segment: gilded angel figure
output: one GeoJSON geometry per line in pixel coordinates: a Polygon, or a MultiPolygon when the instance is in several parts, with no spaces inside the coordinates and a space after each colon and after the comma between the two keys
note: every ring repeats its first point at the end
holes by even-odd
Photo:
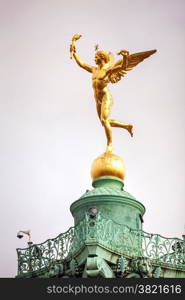
{"type": "Polygon", "coordinates": [[[129,51],[125,50],[122,50],[117,54],[123,56],[116,63],[114,60],[114,56],[111,52],[107,53],[104,51],[97,51],[95,54],[95,58],[94,60],[97,66],[92,66],[85,63],[81,59],[77,54],[75,43],[81,36],[77,34],[73,36],[72,41],[70,48],[71,58],[74,58],[79,66],[92,74],[92,86],[94,91],[94,95],[96,102],[97,113],[103,127],[104,127],[107,140],[107,151],[112,151],[112,127],[117,127],[122,128],[128,131],[131,136],[133,136],[133,125],[129,124],[124,124],[120,122],[115,120],[109,119],[111,107],[113,100],[112,96],[107,86],[110,82],[112,83],[116,83],[122,79],[126,75],[128,71],[132,70],[135,66],[148,57],[156,52],[156,50],[152,50],[133,54],[129,54],[129,51]]]}

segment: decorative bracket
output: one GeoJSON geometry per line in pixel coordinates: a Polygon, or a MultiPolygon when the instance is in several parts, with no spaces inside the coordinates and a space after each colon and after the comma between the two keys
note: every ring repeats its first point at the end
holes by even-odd
{"type": "Polygon", "coordinates": [[[114,273],[110,267],[104,259],[99,257],[87,257],[87,260],[85,268],[83,274],[83,278],[90,277],[98,277],[111,278],[115,278],[115,277],[114,273]]]}

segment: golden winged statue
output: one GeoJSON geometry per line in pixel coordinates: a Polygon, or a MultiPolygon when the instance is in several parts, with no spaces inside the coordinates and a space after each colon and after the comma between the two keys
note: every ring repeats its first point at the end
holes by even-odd
{"type": "Polygon", "coordinates": [[[92,86],[94,91],[94,95],[96,102],[97,113],[103,127],[104,127],[107,140],[107,147],[106,151],[112,151],[112,127],[117,127],[125,129],[133,136],[133,125],[129,124],[124,124],[120,122],[115,120],[109,119],[111,107],[113,100],[112,96],[110,92],[107,87],[109,83],[116,83],[138,64],[148,57],[156,52],[158,50],[153,50],[131,54],[126,50],[122,50],[117,54],[123,56],[116,63],[114,60],[114,56],[111,52],[107,53],[104,51],[97,51],[95,54],[95,58],[94,60],[97,66],[92,66],[85,63],[81,59],[77,54],[75,43],[82,35],[75,34],[72,39],[72,42],[70,46],[70,50],[71,58],[74,58],[79,66],[92,74],[92,86]]]}

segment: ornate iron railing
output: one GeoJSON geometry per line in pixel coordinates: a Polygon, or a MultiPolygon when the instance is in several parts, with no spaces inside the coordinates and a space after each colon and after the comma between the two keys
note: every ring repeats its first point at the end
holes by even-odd
{"type": "Polygon", "coordinates": [[[100,212],[95,216],[91,216],[90,214],[86,214],[84,220],[74,227],[72,227],[66,232],[61,234],[53,239],[49,239],[41,244],[36,244],[24,249],[17,249],[18,261],[18,274],[17,275],[49,268],[58,262],[70,260],[70,258],[87,244],[98,244],[105,248],[117,253],[121,255],[125,255],[131,258],[136,257],[147,257],[155,264],[178,268],[185,270],[185,241],[177,238],[167,238],[163,237],[158,234],[152,234],[139,230],[134,230],[124,225],[119,224],[110,219],[106,219],[100,212]]]}
{"type": "Polygon", "coordinates": [[[21,249],[17,249],[18,259],[18,274],[25,273],[31,271],[36,271],[41,269],[50,267],[52,264],[58,260],[64,260],[67,256],[71,247],[72,240],[74,233],[74,227],[72,227],[65,233],[63,233],[53,239],[48,239],[48,240],[41,244],[35,244],[29,247],[30,248],[21,249]]]}
{"type": "Polygon", "coordinates": [[[19,248],[17,249],[18,261],[18,275],[29,272],[37,271],[45,268],[46,269],[50,268],[54,264],[58,262],[63,261],[70,258],[74,252],[82,247],[84,243],[84,239],[81,238],[86,236],[85,232],[83,232],[86,228],[85,219],[80,224],[75,227],[70,227],[68,231],[59,235],[55,238],[46,240],[44,243],[38,244],[33,244],[32,246],[23,249],[19,248]]]}

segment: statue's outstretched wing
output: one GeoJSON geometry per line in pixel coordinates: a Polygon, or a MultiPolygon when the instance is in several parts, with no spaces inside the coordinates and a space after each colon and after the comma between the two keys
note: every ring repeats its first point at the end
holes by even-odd
{"type": "Polygon", "coordinates": [[[127,62],[126,60],[122,58],[115,63],[109,74],[109,76],[110,82],[115,83],[119,81],[123,76],[127,74],[127,72],[131,70],[138,64],[148,57],[156,52],[158,50],[151,50],[149,51],[141,52],[129,55],[128,57],[127,55],[127,62]]]}

